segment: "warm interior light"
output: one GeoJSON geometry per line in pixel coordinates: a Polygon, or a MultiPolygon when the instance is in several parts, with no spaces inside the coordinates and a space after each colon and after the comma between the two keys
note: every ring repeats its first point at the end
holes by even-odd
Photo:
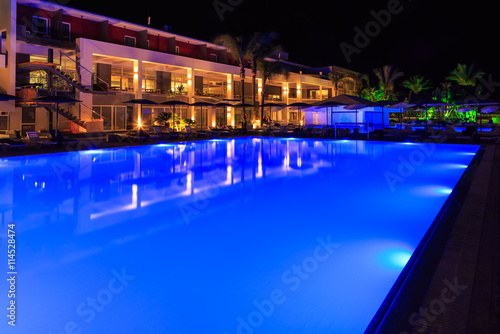
{"type": "Polygon", "coordinates": [[[188,85],[191,85],[192,84],[192,80],[190,78],[188,81],[188,85]]]}
{"type": "Polygon", "coordinates": [[[228,119],[230,116],[231,118],[231,113],[229,111],[227,114],[228,119]]]}
{"type": "Polygon", "coordinates": [[[188,74],[187,77],[189,79],[193,78],[192,77],[191,74],[188,74]]]}

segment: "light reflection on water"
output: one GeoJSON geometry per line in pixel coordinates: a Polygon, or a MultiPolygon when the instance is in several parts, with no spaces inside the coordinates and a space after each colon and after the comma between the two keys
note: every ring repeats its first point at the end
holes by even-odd
{"type": "MultiPolygon", "coordinates": [[[[10,158],[0,161],[2,225],[4,234],[9,222],[16,221],[18,252],[19,290],[18,301],[23,314],[16,329],[23,333],[60,333],[71,322],[85,333],[236,333],[248,327],[258,333],[310,333],[316,330],[338,333],[362,333],[407,260],[479,147],[468,145],[434,145],[431,150],[427,146],[361,141],[323,141],[251,138],[232,140],[217,140],[49,155],[10,158]],[[109,283],[123,268],[133,278],[118,294],[105,295],[109,283]],[[91,320],[87,298],[103,301],[91,320]],[[388,184],[388,172],[398,177],[392,187],[388,184]],[[321,246],[330,238],[336,248],[321,246]],[[269,306],[273,295],[278,302],[269,306]],[[421,159],[412,161],[416,151],[421,159]]],[[[1,322],[2,333],[13,330],[1,322]]],[[[0,291],[9,290],[4,281],[0,291]]]]}

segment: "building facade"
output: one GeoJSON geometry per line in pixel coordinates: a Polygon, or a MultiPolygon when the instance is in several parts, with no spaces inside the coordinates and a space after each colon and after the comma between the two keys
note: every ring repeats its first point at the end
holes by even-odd
{"type": "MultiPolygon", "coordinates": [[[[147,99],[160,103],[173,99],[193,103],[197,102],[240,101],[242,88],[239,65],[226,47],[161,30],[40,0],[0,0],[0,31],[2,36],[0,54],[0,89],[5,93],[19,97],[18,101],[0,101],[0,131],[6,132],[50,129],[54,127],[55,113],[59,113],[58,128],[74,132],[95,131],[114,131],[130,129],[138,124],[151,125],[160,112],[173,110],[161,105],[135,105],[124,102],[134,99],[147,99]],[[47,95],[73,96],[81,103],[61,105],[59,112],[53,105],[37,102],[33,99],[47,95]]],[[[295,102],[313,102],[328,98],[336,93],[328,75],[329,67],[320,70],[288,62],[286,53],[281,55],[291,68],[289,76],[276,76],[265,86],[265,101],[261,101],[262,79],[257,74],[257,102],[276,102],[288,104],[295,102]]],[[[238,108],[177,106],[174,111],[179,117],[195,120],[199,127],[226,125],[238,126],[242,120],[242,110],[238,108]]],[[[305,120],[293,108],[265,108],[272,119],[285,124],[299,124],[305,120]]],[[[251,65],[246,63],[244,98],[245,103],[253,103],[251,65]]],[[[251,113],[251,121],[258,125],[259,121],[256,112],[251,113]]],[[[341,93],[352,93],[347,86],[341,93]]]]}

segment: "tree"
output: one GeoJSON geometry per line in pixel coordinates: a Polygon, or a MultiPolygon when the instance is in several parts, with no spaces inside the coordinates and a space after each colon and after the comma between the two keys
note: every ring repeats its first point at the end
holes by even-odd
{"type": "Polygon", "coordinates": [[[334,86],[334,95],[332,96],[338,96],[338,85],[343,82],[344,82],[346,78],[345,79],[346,75],[342,72],[338,71],[333,71],[329,73],[328,76],[334,86]]]}
{"type": "Polygon", "coordinates": [[[258,61],[258,69],[261,74],[262,78],[261,104],[261,125],[264,117],[264,109],[266,86],[266,82],[270,80],[274,77],[278,75],[283,75],[288,79],[289,72],[287,67],[285,63],[278,59],[265,58],[258,61]]]}
{"type": "Polygon", "coordinates": [[[423,76],[419,75],[413,75],[415,76],[411,76],[408,80],[403,81],[402,85],[406,88],[410,90],[409,97],[408,95],[408,100],[411,101],[412,99],[412,93],[416,99],[417,95],[418,97],[418,94],[425,90],[427,90],[431,88],[431,81],[424,78],[423,76]]]}
{"type": "Polygon", "coordinates": [[[477,81],[485,75],[485,73],[473,65],[468,66],[464,64],[457,64],[456,68],[450,72],[450,75],[445,79],[452,81],[456,83],[460,86],[469,87],[476,87],[477,81]]]}
{"type": "Polygon", "coordinates": [[[257,81],[258,63],[262,61],[267,57],[274,57],[277,52],[281,51],[281,47],[277,46],[275,42],[279,36],[275,32],[271,32],[265,33],[260,32],[252,35],[250,39],[246,57],[251,60],[252,78],[252,104],[256,106],[258,90],[257,87],[257,81]]]}
{"type": "Polygon", "coordinates": [[[389,95],[394,96],[395,81],[403,76],[403,72],[397,70],[391,65],[386,65],[381,68],[378,68],[373,71],[375,75],[379,81],[378,86],[379,84],[379,88],[383,93],[383,99],[386,100],[389,95]]]}
{"type": "Polygon", "coordinates": [[[356,74],[350,73],[352,74],[347,74],[353,79],[354,83],[354,89],[355,95],[361,97],[362,95],[363,90],[369,86],[369,78],[367,74],[361,73],[354,73],[356,74]]]}
{"type": "Polygon", "coordinates": [[[235,60],[239,61],[241,85],[241,102],[245,104],[245,60],[252,61],[253,91],[253,101],[255,106],[257,92],[256,87],[256,83],[257,67],[256,63],[261,53],[260,49],[275,38],[275,33],[255,33],[249,36],[242,35],[236,36],[228,34],[223,34],[216,37],[214,43],[226,47],[235,60]]]}

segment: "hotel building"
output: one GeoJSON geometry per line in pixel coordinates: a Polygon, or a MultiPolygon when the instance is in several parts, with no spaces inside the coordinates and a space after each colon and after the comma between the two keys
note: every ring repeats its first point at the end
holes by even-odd
{"type": "MultiPolygon", "coordinates": [[[[0,132],[7,133],[19,130],[23,133],[34,130],[41,131],[55,127],[54,120],[59,119],[59,129],[76,132],[97,131],[118,131],[132,128],[139,122],[150,126],[159,112],[172,109],[159,105],[134,105],[123,102],[133,99],[148,99],[159,103],[173,99],[191,103],[198,102],[241,101],[241,83],[239,63],[224,46],[129,22],[40,0],[0,0],[0,91],[19,97],[18,101],[0,101],[0,132]],[[48,95],[70,96],[82,101],[71,105],[61,104],[58,118],[54,116],[57,111],[53,105],[34,102],[35,98],[48,95]]],[[[265,102],[291,103],[296,102],[315,102],[335,95],[334,87],[327,75],[334,67],[314,68],[289,62],[287,53],[281,53],[276,56],[291,66],[289,77],[278,75],[265,84],[265,102]]],[[[188,107],[177,106],[175,112],[182,118],[195,119],[197,127],[228,125],[239,126],[242,119],[242,108],[188,107]]],[[[304,122],[304,116],[291,108],[272,108],[271,119],[286,124],[299,124],[304,122]]],[[[252,81],[251,64],[245,63],[245,103],[252,103],[252,81]]],[[[353,94],[354,83],[348,81],[341,86],[337,94],[353,94]]],[[[257,75],[257,103],[261,104],[262,79],[257,75]]],[[[258,125],[259,119],[253,111],[250,121],[258,125]]]]}

